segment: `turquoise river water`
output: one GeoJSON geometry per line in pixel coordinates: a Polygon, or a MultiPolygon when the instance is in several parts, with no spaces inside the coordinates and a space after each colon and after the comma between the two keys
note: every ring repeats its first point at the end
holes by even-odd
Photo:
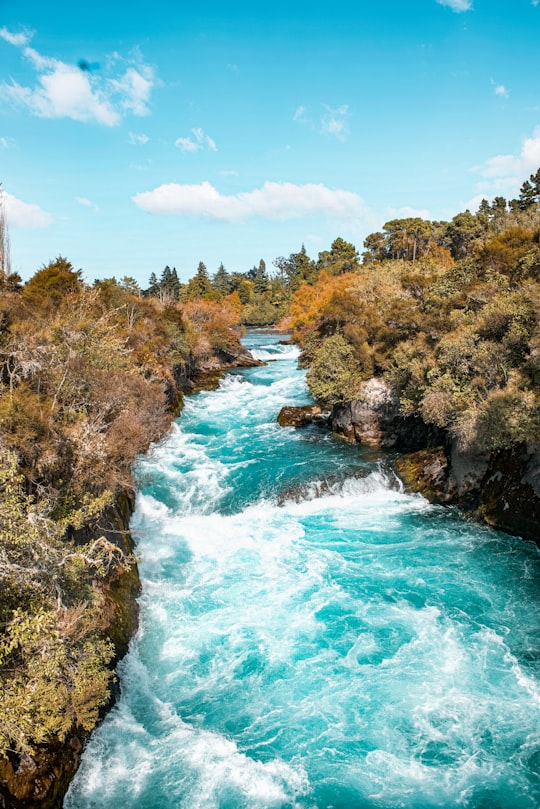
{"type": "Polygon", "coordinates": [[[539,553],[531,544],[468,522],[457,513],[405,493],[380,459],[336,439],[320,427],[280,429],[275,420],[282,405],[310,401],[295,347],[280,345],[277,336],[255,331],[245,342],[268,365],[227,374],[218,390],[191,396],[168,438],[142,461],[138,470],[140,490],[131,527],[137,539],[143,585],[140,630],[119,670],[122,697],[92,738],[64,804],[66,809],[377,809],[451,807],[478,809],[537,809],[540,805],[539,553]]]}

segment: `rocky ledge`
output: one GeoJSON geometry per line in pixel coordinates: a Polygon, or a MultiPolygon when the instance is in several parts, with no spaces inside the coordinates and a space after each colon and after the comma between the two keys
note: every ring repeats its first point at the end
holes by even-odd
{"type": "Polygon", "coordinates": [[[484,452],[475,446],[464,448],[444,430],[426,424],[420,417],[403,415],[400,411],[398,397],[383,379],[375,378],[364,382],[357,399],[347,404],[335,405],[329,420],[331,430],[345,439],[365,446],[391,450],[397,453],[396,469],[409,490],[419,491],[432,502],[457,505],[470,515],[492,526],[540,544],[540,449],[537,445],[525,444],[497,452],[484,452]]]}
{"type": "Polygon", "coordinates": [[[305,405],[303,406],[284,406],[280,411],[277,420],[280,426],[285,427],[302,427],[306,426],[314,421],[325,422],[329,414],[323,412],[322,408],[318,405],[305,405]]]}

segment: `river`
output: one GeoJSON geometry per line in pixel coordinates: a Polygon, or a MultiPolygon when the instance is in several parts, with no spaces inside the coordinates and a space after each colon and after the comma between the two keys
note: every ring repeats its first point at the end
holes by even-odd
{"type": "Polygon", "coordinates": [[[473,809],[537,809],[540,804],[539,552],[533,545],[464,520],[456,510],[430,505],[422,497],[405,494],[380,457],[343,443],[316,425],[300,430],[279,427],[275,420],[282,405],[310,402],[295,347],[280,344],[278,336],[253,331],[244,342],[268,365],[228,373],[217,390],[191,396],[167,439],[142,460],[137,471],[140,490],[131,526],[137,541],[143,585],[140,630],[119,670],[122,697],[91,739],[64,804],[65,809],[363,809],[462,807],[473,809]]]}

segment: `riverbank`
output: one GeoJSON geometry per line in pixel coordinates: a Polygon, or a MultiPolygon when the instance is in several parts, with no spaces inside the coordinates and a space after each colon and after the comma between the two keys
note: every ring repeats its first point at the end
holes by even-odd
{"type": "MultiPolygon", "coordinates": [[[[112,500],[102,511],[76,528],[68,527],[66,539],[74,544],[75,548],[83,548],[103,540],[111,548],[117,548],[125,563],[111,568],[109,574],[93,581],[93,587],[99,589],[99,596],[96,600],[100,614],[95,616],[95,623],[100,626],[103,639],[112,644],[113,653],[110,660],[109,701],[99,709],[98,721],[102,720],[119,696],[119,686],[115,671],[118,663],[127,653],[130,641],[137,629],[139,612],[137,601],[141,585],[135,554],[136,550],[130,531],[130,522],[135,505],[134,485],[117,487],[112,500]]],[[[71,727],[62,740],[36,745],[31,753],[8,752],[4,757],[0,757],[0,808],[5,809],[60,809],[64,796],[79,765],[83,750],[95,726],[95,722],[92,727],[78,725],[71,727]]],[[[215,351],[197,359],[190,357],[186,363],[172,367],[167,374],[161,374],[168,405],[168,427],[182,409],[184,395],[215,386],[219,378],[227,369],[241,366],[260,365],[239,343],[235,346],[232,340],[227,350],[215,351]]],[[[148,439],[156,441],[163,437],[163,424],[161,419],[148,439]]]]}

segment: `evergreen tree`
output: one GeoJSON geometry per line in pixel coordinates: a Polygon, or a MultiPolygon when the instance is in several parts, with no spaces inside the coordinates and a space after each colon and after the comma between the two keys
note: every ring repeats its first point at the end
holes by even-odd
{"type": "Polygon", "coordinates": [[[221,263],[217,271],[214,275],[212,281],[214,287],[224,297],[232,291],[231,279],[229,274],[222,263],[221,263]]]}
{"type": "Polygon", "coordinates": [[[125,276],[121,279],[120,284],[121,288],[125,291],[135,295],[140,295],[141,291],[140,287],[137,281],[133,277],[125,276]]]}
{"type": "Polygon", "coordinates": [[[168,303],[179,299],[180,289],[180,282],[175,268],[172,269],[167,265],[164,269],[161,276],[159,284],[159,296],[162,301],[168,303]]]}
{"type": "Polygon", "coordinates": [[[210,280],[205,264],[201,261],[198,266],[196,274],[191,278],[182,293],[183,300],[188,301],[200,298],[204,298],[212,295],[215,291],[210,280]]]}
{"type": "Polygon", "coordinates": [[[157,297],[159,293],[160,289],[160,284],[155,273],[156,272],[152,272],[149,279],[149,285],[144,294],[147,297],[157,297]]]}
{"type": "Polygon", "coordinates": [[[300,251],[296,253],[291,253],[288,258],[282,257],[275,258],[274,264],[277,268],[283,280],[289,289],[294,291],[303,283],[313,284],[317,277],[317,268],[314,261],[307,254],[304,244],[302,244],[300,251]]]}
{"type": "Polygon", "coordinates": [[[266,265],[263,259],[261,259],[257,268],[256,268],[253,280],[255,292],[259,294],[268,291],[269,287],[269,278],[266,269],[266,265]]]}
{"type": "Polygon", "coordinates": [[[518,202],[519,209],[523,211],[529,209],[536,207],[537,201],[537,196],[536,189],[530,181],[526,180],[522,185],[520,191],[518,202]]]}

